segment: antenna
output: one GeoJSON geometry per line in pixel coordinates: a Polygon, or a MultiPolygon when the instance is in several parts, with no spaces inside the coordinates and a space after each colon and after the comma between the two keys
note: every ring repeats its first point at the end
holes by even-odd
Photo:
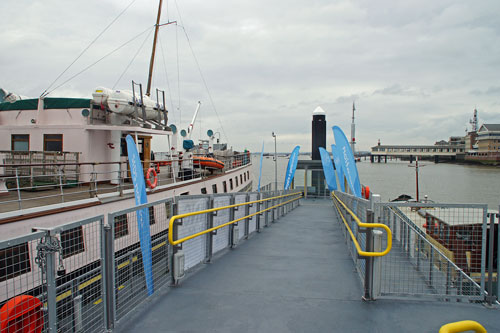
{"type": "Polygon", "coordinates": [[[351,149],[354,156],[355,154],[355,118],[354,114],[356,109],[355,108],[355,104],[353,100],[352,114],[351,133],[351,149]]]}
{"type": "Polygon", "coordinates": [[[472,126],[471,132],[475,132],[477,131],[478,120],[477,113],[477,109],[475,108],[474,110],[473,117],[469,122],[472,126]]]}

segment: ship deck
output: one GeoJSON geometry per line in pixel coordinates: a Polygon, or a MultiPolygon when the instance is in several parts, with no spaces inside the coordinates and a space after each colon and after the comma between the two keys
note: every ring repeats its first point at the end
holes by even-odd
{"type": "MultiPolygon", "coordinates": [[[[372,332],[437,332],[443,324],[463,320],[474,320],[482,324],[489,332],[500,331],[497,308],[490,309],[479,303],[380,299],[368,302],[362,300],[363,288],[350,255],[330,199],[308,199],[302,201],[300,206],[251,239],[193,273],[177,287],[166,287],[160,290],[146,302],[117,324],[116,331],[123,332],[207,332],[211,331],[224,332],[317,332],[321,331],[372,332]]],[[[397,251],[397,244],[392,250],[397,251]]]]}

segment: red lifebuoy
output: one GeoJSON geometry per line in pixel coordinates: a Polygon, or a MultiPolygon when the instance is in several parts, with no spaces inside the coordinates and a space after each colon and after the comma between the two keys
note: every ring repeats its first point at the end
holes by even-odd
{"type": "Polygon", "coordinates": [[[152,189],[153,189],[157,186],[158,182],[157,173],[154,168],[149,168],[146,175],[146,184],[152,189]],[[151,173],[153,176],[153,184],[151,181],[151,173]]]}
{"type": "Polygon", "coordinates": [[[44,324],[42,307],[43,305],[39,299],[28,295],[21,295],[13,298],[3,305],[0,311],[0,332],[28,332],[39,333],[42,331],[44,324]]]}
{"type": "Polygon", "coordinates": [[[370,190],[369,186],[366,186],[365,189],[365,197],[366,199],[370,199],[370,190]]]}

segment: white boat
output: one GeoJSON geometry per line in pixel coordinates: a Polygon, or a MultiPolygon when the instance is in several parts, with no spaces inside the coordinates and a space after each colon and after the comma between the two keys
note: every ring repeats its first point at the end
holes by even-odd
{"type": "MultiPolygon", "coordinates": [[[[147,190],[148,202],[175,196],[245,191],[251,190],[252,182],[250,152],[238,153],[230,149],[214,150],[214,136],[212,131],[208,131],[208,148],[185,146],[178,150],[180,138],[176,126],[168,123],[168,112],[165,107],[165,98],[149,98],[149,81],[146,95],[132,82],[132,90],[113,90],[102,87],[95,88],[91,98],[43,97],[31,99],[1,90],[0,113],[0,240],[12,238],[29,232],[33,226],[48,228],[79,219],[120,210],[135,205],[127,158],[125,138],[128,134],[134,137],[150,186],[147,190]],[[193,164],[193,156],[207,155],[223,163],[225,167],[216,169],[205,169],[193,164]],[[170,149],[165,152],[152,152],[152,140],[162,140],[170,149]]],[[[180,145],[189,140],[199,107],[199,103],[188,130],[188,136],[183,138],[180,145]]]]}

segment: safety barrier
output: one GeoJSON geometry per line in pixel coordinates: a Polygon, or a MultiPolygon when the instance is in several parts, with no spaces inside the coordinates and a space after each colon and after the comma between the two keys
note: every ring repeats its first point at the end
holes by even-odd
{"type": "Polygon", "coordinates": [[[348,242],[350,252],[364,285],[363,300],[372,300],[376,298],[378,282],[373,278],[380,272],[380,261],[375,260],[385,256],[391,251],[392,243],[392,232],[386,225],[379,223],[374,223],[374,215],[369,201],[351,196],[341,192],[332,192],[331,194],[337,213],[345,228],[343,228],[345,237],[348,242]],[[375,228],[384,229],[386,234],[386,246],[384,250],[381,250],[382,244],[382,232],[378,230],[374,230],[375,228]],[[366,222],[361,221],[358,215],[363,216],[366,222]],[[348,208],[349,204],[353,209],[348,208]]]}
{"type": "MultiPolygon", "coordinates": [[[[488,232],[486,205],[470,204],[404,203],[403,202],[374,204],[382,222],[387,224],[393,230],[395,249],[383,262],[384,267],[391,267],[382,272],[380,278],[383,282],[380,291],[380,297],[405,297],[432,298],[448,301],[452,299],[462,300],[495,302],[493,295],[496,291],[490,286],[491,293],[486,291],[486,271],[494,272],[498,268],[493,266],[494,255],[487,256],[487,251],[494,243],[486,241],[495,234],[488,232]],[[491,263],[487,266],[488,258],[491,258],[491,263]]],[[[488,282],[493,282],[493,273],[488,282]]]]}
{"type": "Polygon", "coordinates": [[[35,228],[32,234],[0,242],[0,323],[2,332],[29,330],[35,332],[47,331],[56,332],[90,332],[111,330],[117,321],[123,318],[149,297],[143,266],[143,259],[139,241],[138,222],[139,211],[147,210],[149,214],[149,230],[151,237],[151,267],[154,290],[178,284],[187,272],[191,272],[249,237],[299,205],[300,193],[292,191],[275,191],[175,197],[170,198],[91,218],[47,229],[35,228]],[[173,228],[172,238],[181,241],[172,246],[169,241],[169,233],[173,228]],[[180,253],[184,253],[184,259],[180,260],[180,253]]]}
{"type": "MultiPolygon", "coordinates": [[[[387,255],[374,258],[373,263],[372,298],[413,298],[417,299],[428,298],[447,301],[454,300],[485,301],[490,304],[495,303],[498,284],[495,285],[498,268],[497,254],[500,249],[497,241],[500,230],[494,222],[493,214],[488,214],[486,205],[468,204],[408,203],[401,202],[381,203],[378,195],[373,195],[371,200],[365,200],[345,193],[335,192],[335,195],[346,207],[337,202],[337,209],[345,211],[349,209],[362,220],[365,215],[367,222],[372,221],[386,225],[392,232],[392,249],[387,255]],[[496,226],[490,230],[487,221],[490,216],[490,225],[496,226]]],[[[363,252],[370,243],[366,233],[361,230],[353,217],[343,219],[347,238],[353,237],[353,241],[347,242],[361,279],[369,282],[367,275],[371,268],[368,260],[360,259],[358,253],[359,247],[363,252]]],[[[389,246],[390,240],[378,240],[377,232],[374,232],[375,250],[379,251],[389,246]]]]}

